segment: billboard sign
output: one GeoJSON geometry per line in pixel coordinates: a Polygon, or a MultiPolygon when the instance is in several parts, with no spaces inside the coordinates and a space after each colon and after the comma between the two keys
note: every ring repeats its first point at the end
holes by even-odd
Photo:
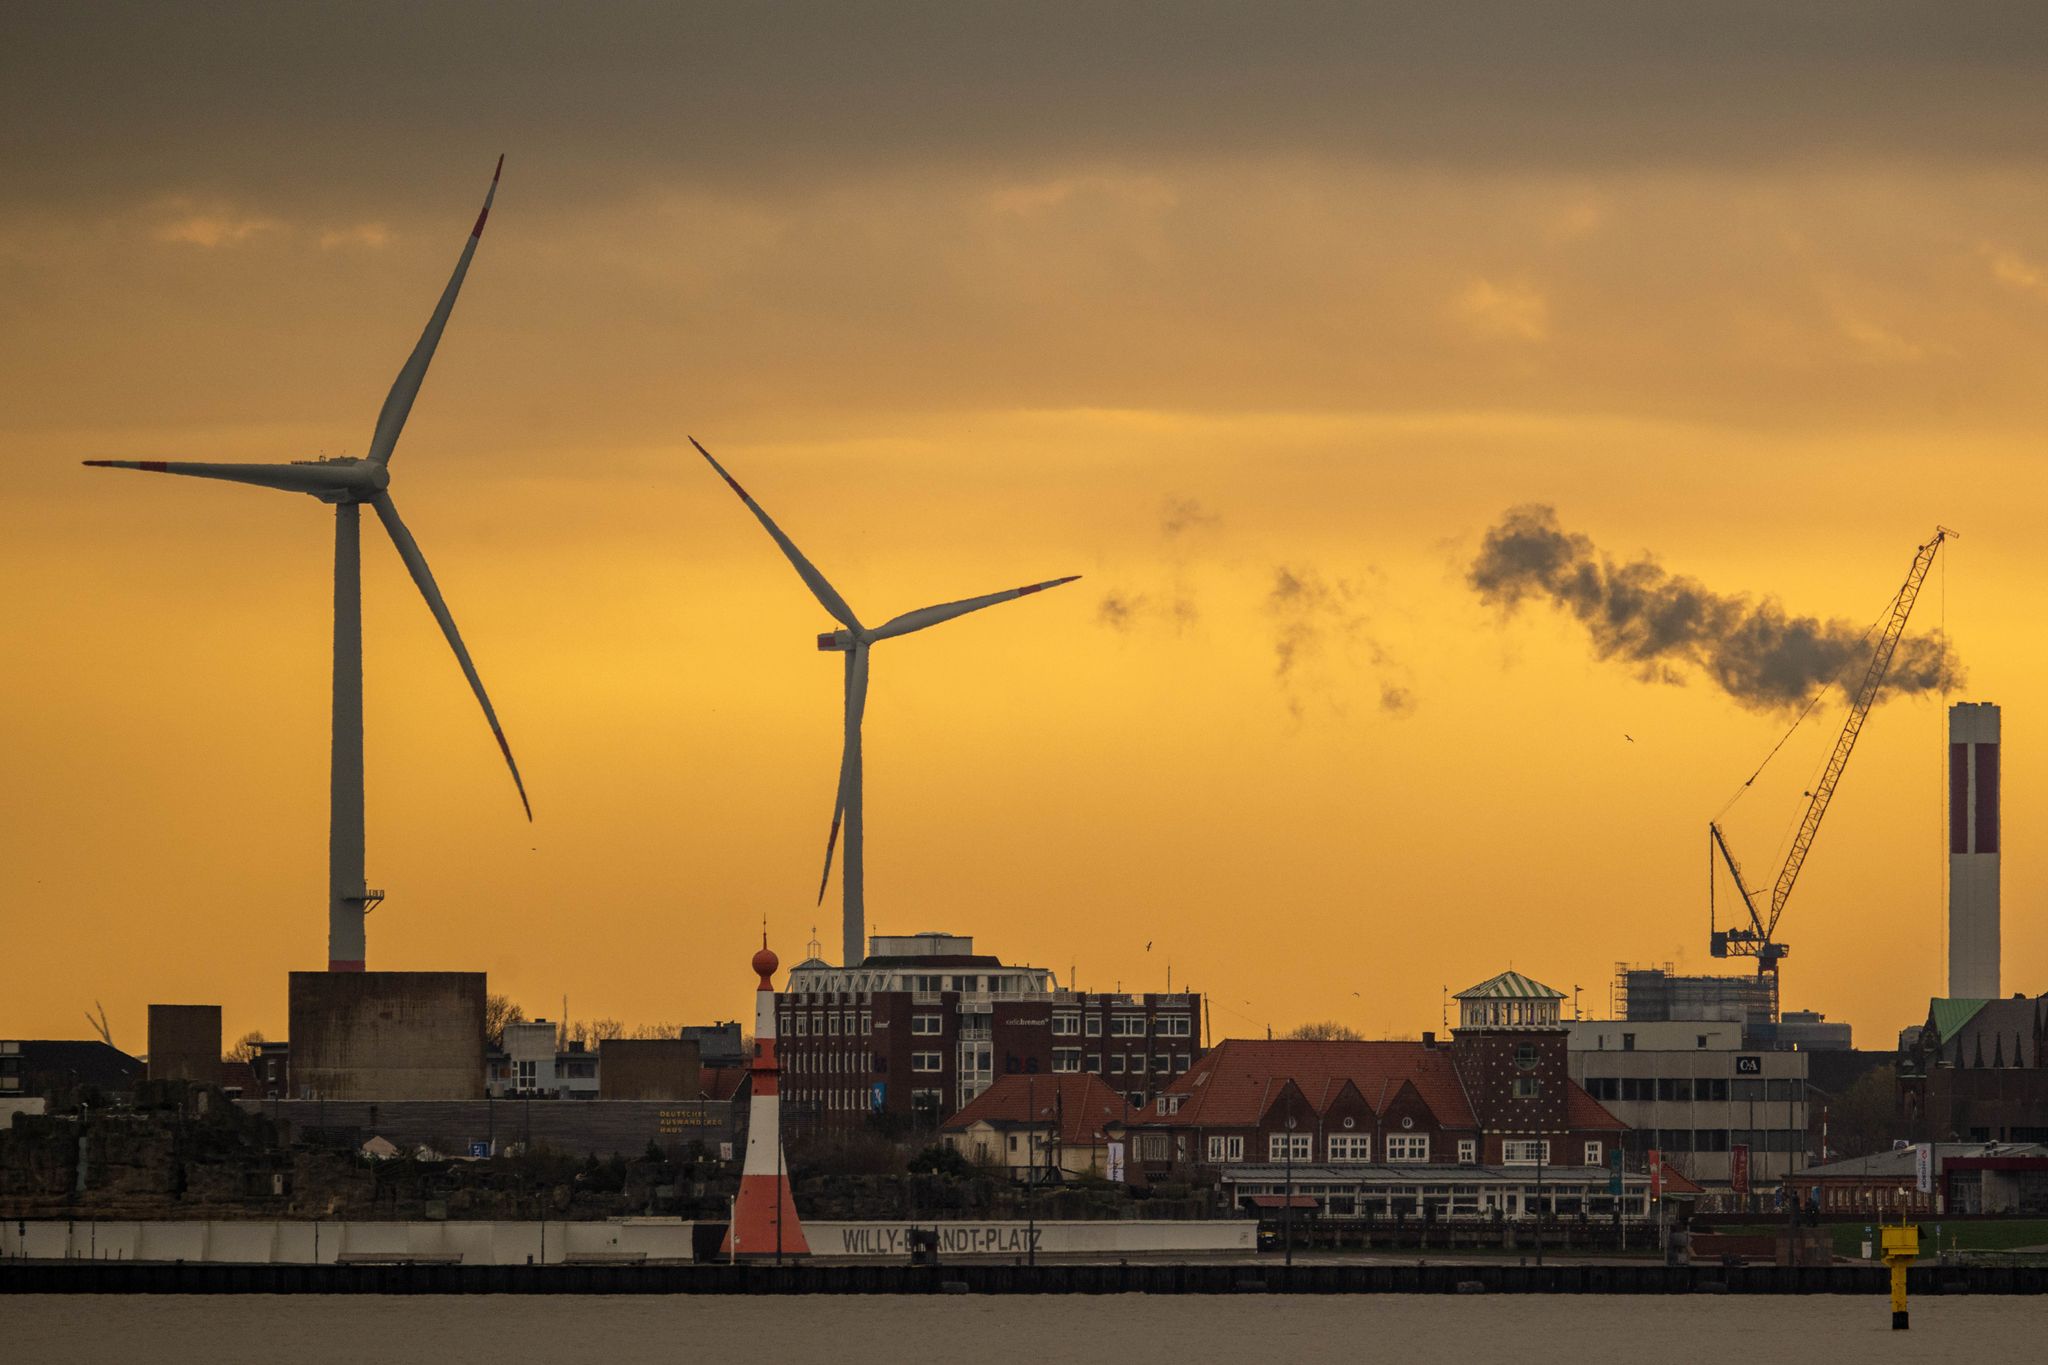
{"type": "Polygon", "coordinates": [[[1751,1192],[1750,1175],[1750,1146],[1746,1144],[1734,1144],[1730,1147],[1729,1158],[1730,1182],[1732,1192],[1739,1196],[1746,1196],[1751,1192]]]}
{"type": "Polygon", "coordinates": [[[1663,1192],[1663,1167],[1662,1154],[1659,1149],[1650,1149],[1647,1154],[1648,1167],[1650,1179],[1650,1194],[1653,1200],[1661,1199],[1663,1192]]]}
{"type": "Polygon", "coordinates": [[[1735,1057],[1735,1073],[1739,1076],[1760,1076],[1763,1072],[1761,1054],[1740,1054],[1735,1057]]]}
{"type": "Polygon", "coordinates": [[[1917,1146],[1915,1153],[1916,1188],[1919,1193],[1931,1194],[1933,1190],[1934,1165],[1932,1144],[1923,1143],[1917,1146]]]}
{"type": "Polygon", "coordinates": [[[1624,1193],[1624,1156],[1619,1144],[1610,1148],[1608,1160],[1609,1171],[1607,1188],[1610,1195],[1619,1196],[1624,1193]]]}
{"type": "Polygon", "coordinates": [[[887,1082],[877,1081],[870,1086],[870,1112],[881,1113],[885,1107],[887,1082]]]}
{"type": "Polygon", "coordinates": [[[1107,1143],[1106,1177],[1111,1183],[1122,1183],[1125,1179],[1125,1143],[1119,1140],[1107,1143]]]}

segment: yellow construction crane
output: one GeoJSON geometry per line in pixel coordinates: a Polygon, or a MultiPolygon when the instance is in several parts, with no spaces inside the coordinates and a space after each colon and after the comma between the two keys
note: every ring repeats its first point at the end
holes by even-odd
{"type": "Polygon", "coordinates": [[[1903,635],[1913,607],[1942,541],[1959,534],[1938,525],[1933,538],[1920,546],[1906,578],[1890,606],[1889,615],[1824,772],[1810,794],[1810,802],[1771,892],[1768,912],[1758,909],[1758,892],[1751,892],[1717,822],[1710,822],[1709,885],[1711,955],[1716,957],[1755,956],[1760,979],[1768,984],[1772,1020],[1779,1018],[1779,964],[1790,948],[1774,936],[1787,901],[1903,635]],[[1714,898],[1713,858],[1717,852],[1727,866],[1749,919],[1747,927],[1738,920],[1726,931],[1718,930],[1714,898]]]}

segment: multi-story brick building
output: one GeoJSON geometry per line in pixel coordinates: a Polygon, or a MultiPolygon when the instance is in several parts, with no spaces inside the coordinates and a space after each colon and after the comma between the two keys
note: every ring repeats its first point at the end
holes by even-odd
{"type": "Polygon", "coordinates": [[[871,937],[869,954],[857,967],[833,967],[814,955],[792,969],[777,1003],[785,1121],[800,1131],[806,1126],[852,1127],[878,1114],[909,1125],[934,1128],[1005,1075],[1093,1073],[1140,1110],[1202,1054],[1200,995],[1084,993],[1061,989],[1049,969],[1005,964],[993,955],[976,954],[971,937],[923,933],[871,937]]]}

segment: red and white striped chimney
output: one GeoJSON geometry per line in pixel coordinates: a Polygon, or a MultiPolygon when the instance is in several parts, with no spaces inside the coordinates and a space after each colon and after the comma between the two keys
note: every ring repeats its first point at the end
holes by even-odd
{"type": "Polygon", "coordinates": [[[754,1052],[750,1066],[749,1128],[740,1188],[720,1255],[750,1258],[808,1256],[809,1249],[793,1200],[780,1136],[779,1066],[777,1058],[776,997],[772,979],[779,964],[776,955],[766,946],[765,934],[763,947],[751,962],[758,976],[754,1052]]]}

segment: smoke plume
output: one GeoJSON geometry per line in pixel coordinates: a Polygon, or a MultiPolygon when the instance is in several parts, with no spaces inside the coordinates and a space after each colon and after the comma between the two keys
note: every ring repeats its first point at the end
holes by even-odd
{"type": "MultiPolygon", "coordinates": [[[[1694,669],[1744,707],[1765,712],[1795,707],[1838,678],[1853,686],[1868,661],[1874,637],[1868,627],[1845,621],[1790,615],[1776,599],[1720,595],[1691,577],[1675,575],[1647,556],[1623,564],[1598,551],[1587,536],[1561,530],[1553,508],[1530,503],[1511,509],[1487,532],[1467,579],[1482,600],[1510,611],[1535,598],[1570,612],[1586,627],[1597,655],[1634,666],[1645,679],[1678,683],[1694,669]]],[[[1887,674],[1885,693],[1916,693],[1959,686],[1963,670],[1945,638],[1937,633],[1902,638],[1887,674]]]]}
{"type": "MultiPolygon", "coordinates": [[[[1327,580],[1312,566],[1278,565],[1271,585],[1264,608],[1274,625],[1275,673],[1291,714],[1298,720],[1305,715],[1310,692],[1334,690],[1315,676],[1317,662],[1335,644],[1350,653],[1363,649],[1375,676],[1380,710],[1403,716],[1415,710],[1416,700],[1411,689],[1394,679],[1405,671],[1373,632],[1357,588],[1345,579],[1327,580]]],[[[1340,710],[1344,709],[1333,695],[1332,702],[1340,710]]]]}

